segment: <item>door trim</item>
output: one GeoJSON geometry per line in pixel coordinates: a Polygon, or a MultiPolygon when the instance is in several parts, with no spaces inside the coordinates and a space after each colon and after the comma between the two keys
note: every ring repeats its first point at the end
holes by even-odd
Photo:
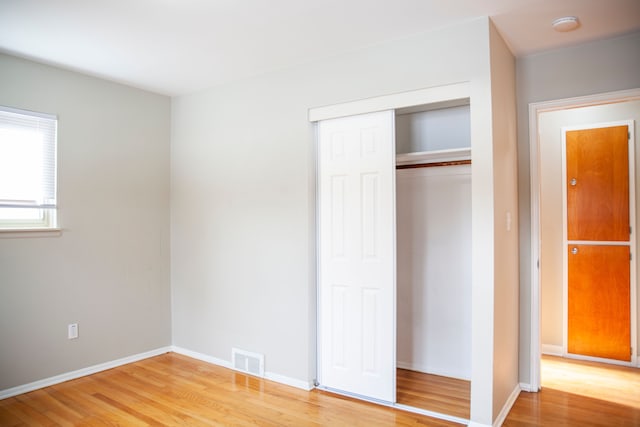
{"type": "Polygon", "coordinates": [[[420,89],[363,99],[331,105],[315,107],[308,110],[308,120],[312,122],[380,111],[406,109],[420,106],[416,111],[426,111],[432,109],[451,107],[470,104],[470,82],[461,82],[452,84],[420,89]]]}
{"type": "MultiPolygon", "coordinates": [[[[539,144],[539,115],[546,112],[564,110],[568,109],[633,101],[640,100],[640,88],[628,90],[618,91],[586,96],[539,102],[529,104],[530,194],[530,264],[531,268],[530,285],[530,322],[529,383],[531,391],[540,391],[540,375],[541,341],[540,324],[540,273],[539,269],[540,249],[540,173],[539,144]]],[[[637,349],[634,350],[637,355],[637,349]]]]}
{"type": "Polygon", "coordinates": [[[627,126],[631,137],[635,136],[634,120],[622,120],[609,122],[591,123],[583,125],[562,127],[562,206],[563,228],[563,262],[562,266],[563,278],[563,333],[562,356],[575,359],[586,360],[628,366],[636,366],[635,360],[637,343],[636,292],[636,250],[636,236],[637,232],[634,228],[636,223],[635,210],[635,153],[633,141],[628,141],[629,217],[629,223],[633,228],[628,242],[618,241],[614,242],[608,241],[568,241],[567,236],[567,197],[566,132],[576,130],[583,130],[621,126],[627,126]],[[629,246],[631,256],[633,261],[629,263],[630,269],[630,330],[632,354],[630,362],[568,353],[568,256],[566,248],[570,244],[606,245],[611,246],[629,246]]]}
{"type": "MultiPolygon", "coordinates": [[[[319,192],[319,166],[318,121],[353,115],[371,113],[383,110],[422,111],[460,105],[471,105],[471,85],[469,81],[447,85],[420,89],[338,104],[308,109],[308,119],[313,125],[314,140],[313,159],[315,171],[315,201],[314,218],[315,224],[314,231],[315,243],[315,281],[316,285],[315,318],[315,340],[316,352],[315,357],[316,378],[314,382],[315,387],[323,389],[322,385],[318,383],[321,361],[320,347],[321,331],[319,315],[320,310],[319,305],[320,300],[319,255],[317,244],[319,237],[319,206],[317,199],[319,192]]],[[[375,402],[384,405],[423,414],[437,418],[457,422],[464,424],[470,420],[453,418],[448,415],[424,410],[396,403],[375,402]]],[[[470,395],[473,401],[475,393],[473,387],[470,395]]]]}

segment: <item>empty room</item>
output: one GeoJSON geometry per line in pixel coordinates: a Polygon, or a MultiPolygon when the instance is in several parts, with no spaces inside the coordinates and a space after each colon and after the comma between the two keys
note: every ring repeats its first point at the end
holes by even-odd
{"type": "Polygon", "coordinates": [[[505,0],[294,1],[0,0],[0,426],[77,425],[432,425],[437,426],[640,425],[640,330],[638,274],[640,163],[640,3],[636,0],[589,1],[505,0]]]}

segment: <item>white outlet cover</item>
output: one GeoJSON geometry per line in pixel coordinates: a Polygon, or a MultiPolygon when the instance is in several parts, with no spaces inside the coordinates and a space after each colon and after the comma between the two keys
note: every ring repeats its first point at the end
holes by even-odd
{"type": "Polygon", "coordinates": [[[68,327],[68,339],[74,339],[78,338],[78,324],[76,323],[72,324],[69,324],[68,327]]]}

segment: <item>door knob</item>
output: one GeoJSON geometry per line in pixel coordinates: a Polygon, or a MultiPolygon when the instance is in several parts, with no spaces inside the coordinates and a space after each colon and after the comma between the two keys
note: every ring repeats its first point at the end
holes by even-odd
{"type": "Polygon", "coordinates": [[[578,249],[577,247],[573,247],[571,250],[571,252],[574,256],[575,255],[578,253],[578,249]]]}
{"type": "Polygon", "coordinates": [[[570,185],[572,186],[576,186],[577,182],[576,178],[572,178],[570,181],[570,185]]]}

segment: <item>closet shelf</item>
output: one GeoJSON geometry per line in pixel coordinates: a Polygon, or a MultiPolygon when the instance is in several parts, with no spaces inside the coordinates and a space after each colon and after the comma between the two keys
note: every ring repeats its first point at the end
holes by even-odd
{"type": "Polygon", "coordinates": [[[462,148],[458,149],[453,149],[418,152],[396,154],[396,166],[411,165],[450,162],[467,161],[471,160],[471,148],[462,148]]]}

